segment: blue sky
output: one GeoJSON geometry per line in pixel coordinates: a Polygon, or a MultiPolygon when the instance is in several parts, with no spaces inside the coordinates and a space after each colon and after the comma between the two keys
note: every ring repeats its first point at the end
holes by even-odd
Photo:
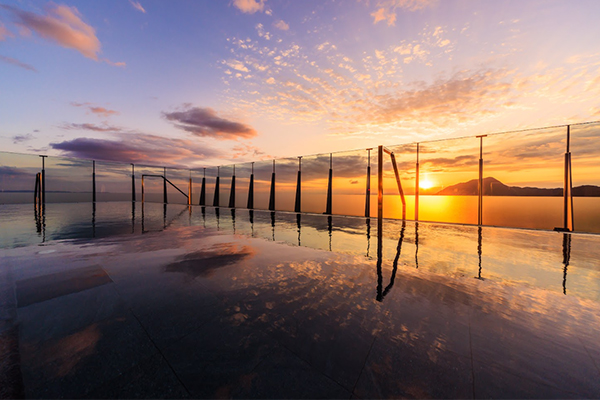
{"type": "Polygon", "coordinates": [[[596,20],[600,12],[599,1],[466,1],[444,0],[296,1],[252,0],[214,1],[176,1],[124,0],[51,2],[22,0],[0,2],[0,143],[3,150],[173,165],[200,166],[350,149],[586,121],[600,119],[600,26],[596,20]]]}

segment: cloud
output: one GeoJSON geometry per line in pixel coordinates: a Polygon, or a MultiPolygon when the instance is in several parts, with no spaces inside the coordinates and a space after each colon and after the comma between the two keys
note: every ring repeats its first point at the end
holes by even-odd
{"type": "Polygon", "coordinates": [[[244,13],[254,14],[259,11],[264,11],[265,0],[233,0],[233,5],[237,8],[244,13]]]}
{"type": "Polygon", "coordinates": [[[1,22],[0,25],[0,41],[4,41],[7,37],[12,37],[14,36],[1,22]]]}
{"type": "Polygon", "coordinates": [[[198,136],[209,137],[220,139],[228,139],[251,138],[257,135],[256,131],[247,125],[241,123],[228,120],[217,116],[214,110],[208,108],[192,107],[183,111],[169,112],[171,113],[164,112],[163,115],[167,120],[172,121],[177,128],[184,130],[198,136]]]}
{"type": "Polygon", "coordinates": [[[90,103],[85,103],[71,102],[71,105],[75,107],[84,107],[86,108],[93,114],[105,117],[109,117],[112,115],[117,115],[121,114],[118,111],[107,109],[103,107],[91,105],[90,103]]]}
{"type": "Polygon", "coordinates": [[[384,21],[386,21],[388,26],[394,26],[396,21],[396,14],[398,9],[409,11],[415,11],[429,7],[436,3],[436,0],[381,0],[376,3],[376,10],[370,14],[374,20],[374,24],[384,21]]]}
{"type": "Polygon", "coordinates": [[[21,143],[32,140],[35,137],[30,133],[22,135],[16,135],[12,137],[13,143],[16,144],[21,143]]]}
{"type": "Polygon", "coordinates": [[[240,144],[232,148],[233,154],[232,159],[247,158],[245,157],[249,156],[253,159],[259,159],[261,160],[274,158],[271,156],[266,154],[259,148],[255,146],[247,144],[240,144]]]}
{"type": "Polygon", "coordinates": [[[20,67],[24,69],[29,70],[34,72],[38,72],[36,68],[28,64],[22,62],[16,59],[0,55],[0,61],[20,67]]]}
{"type": "Polygon", "coordinates": [[[289,30],[289,25],[285,22],[282,20],[280,20],[275,23],[274,22],[274,27],[276,27],[278,29],[285,31],[289,30]]]}
{"type": "Polygon", "coordinates": [[[242,72],[249,72],[248,68],[246,67],[244,63],[238,60],[233,59],[231,60],[224,61],[224,64],[235,70],[242,72]]]}
{"type": "Polygon", "coordinates": [[[102,126],[90,123],[65,123],[60,126],[61,129],[68,130],[86,130],[98,132],[122,132],[123,130],[122,128],[108,125],[104,124],[102,126]]]}
{"type": "Polygon", "coordinates": [[[195,162],[209,158],[222,156],[220,151],[189,140],[165,138],[160,136],[138,133],[118,133],[114,139],[79,138],[50,144],[53,149],[62,151],[64,155],[80,158],[109,161],[153,165],[162,165],[188,167],[195,162]]]}
{"type": "Polygon", "coordinates": [[[134,8],[143,13],[146,13],[146,11],[140,3],[136,1],[130,0],[129,1],[130,3],[134,8]]]}

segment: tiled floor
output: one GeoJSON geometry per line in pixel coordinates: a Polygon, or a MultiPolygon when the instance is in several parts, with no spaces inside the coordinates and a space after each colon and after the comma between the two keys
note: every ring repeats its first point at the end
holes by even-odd
{"type": "MultiPolygon", "coordinates": [[[[486,260],[486,280],[476,279],[478,264],[448,270],[445,265],[475,258],[457,248],[454,259],[432,256],[440,240],[451,243],[453,231],[423,233],[419,251],[424,255],[416,269],[414,243],[404,243],[393,278],[393,256],[381,259],[312,249],[196,226],[173,226],[161,232],[75,241],[62,241],[2,250],[2,353],[7,392],[32,398],[501,398],[600,398],[600,343],[594,335],[600,331],[600,305],[592,290],[575,288],[598,287],[600,266],[573,258],[570,268],[577,284],[566,297],[562,291],[563,268],[559,258],[555,267],[557,290],[522,279],[522,269],[511,275],[493,270],[493,259],[486,260]]],[[[462,240],[477,242],[476,231],[459,231],[462,240]]],[[[386,245],[398,248],[393,224],[386,245]]],[[[543,267],[522,263],[523,269],[543,267]]],[[[507,246],[500,241],[493,246],[507,246]]]]}

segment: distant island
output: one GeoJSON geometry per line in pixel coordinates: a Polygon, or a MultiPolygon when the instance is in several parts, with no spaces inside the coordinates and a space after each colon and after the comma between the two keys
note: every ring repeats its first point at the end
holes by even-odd
{"type": "MultiPolygon", "coordinates": [[[[492,177],[483,178],[483,194],[487,196],[563,196],[563,188],[547,188],[527,187],[509,186],[492,177]]],[[[478,180],[474,179],[467,182],[459,183],[445,188],[434,194],[438,195],[478,195],[478,180]]],[[[600,187],[593,185],[582,185],[573,188],[573,196],[582,197],[600,197],[600,187]]]]}

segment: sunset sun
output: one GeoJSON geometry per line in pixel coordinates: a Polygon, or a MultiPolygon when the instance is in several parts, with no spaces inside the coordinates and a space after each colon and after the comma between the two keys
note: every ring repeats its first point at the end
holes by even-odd
{"type": "Polygon", "coordinates": [[[419,182],[419,187],[426,190],[432,188],[434,185],[434,183],[430,180],[427,178],[425,178],[419,182]]]}

